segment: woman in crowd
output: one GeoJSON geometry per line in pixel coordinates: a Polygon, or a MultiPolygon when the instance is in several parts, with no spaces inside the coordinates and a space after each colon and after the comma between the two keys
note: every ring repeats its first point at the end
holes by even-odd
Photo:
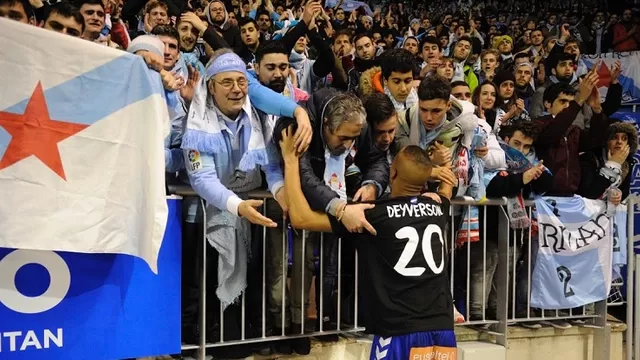
{"type": "Polygon", "coordinates": [[[475,90],[472,96],[472,102],[476,107],[476,115],[480,118],[485,120],[491,127],[493,130],[496,119],[498,107],[497,107],[499,95],[496,85],[489,81],[485,81],[477,88],[475,90]]]}
{"type": "Polygon", "coordinates": [[[497,121],[493,124],[493,128],[496,133],[500,131],[500,127],[514,123],[516,121],[532,121],[525,107],[524,99],[519,99],[515,91],[515,76],[511,71],[500,70],[494,78],[494,83],[497,87],[499,96],[501,100],[497,107],[497,121]]]}

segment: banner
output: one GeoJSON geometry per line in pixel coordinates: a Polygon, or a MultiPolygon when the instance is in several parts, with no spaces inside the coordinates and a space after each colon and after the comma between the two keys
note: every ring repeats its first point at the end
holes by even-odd
{"type": "Polygon", "coordinates": [[[546,309],[570,309],[606,299],[610,290],[612,278],[612,256],[613,240],[612,231],[613,223],[606,213],[606,202],[599,200],[591,200],[576,196],[572,197],[548,197],[536,199],[538,226],[539,248],[532,277],[531,307],[546,309]]]}
{"type": "Polygon", "coordinates": [[[166,223],[167,209],[165,198],[163,141],[169,132],[169,122],[163,87],[158,74],[149,70],[141,57],[84,40],[5,19],[0,19],[0,47],[3,53],[0,74],[5,88],[0,97],[0,232],[0,247],[52,251],[127,254],[142,257],[153,271],[157,270],[157,259],[166,223]]]}
{"type": "Polygon", "coordinates": [[[609,84],[611,80],[610,68],[616,61],[620,61],[622,65],[622,73],[618,79],[623,88],[622,104],[632,104],[640,102],[640,50],[634,52],[612,53],[605,53],[598,55],[582,55],[583,60],[589,70],[598,61],[603,61],[598,71],[600,81],[599,85],[601,97],[604,102],[609,84]]]}
{"type": "MultiPolygon", "coordinates": [[[[364,9],[366,15],[370,16],[374,15],[368,3],[360,1],[352,0],[343,0],[341,7],[345,12],[349,12],[354,11],[361,7],[364,9]]],[[[338,4],[339,0],[328,0],[324,3],[326,8],[333,8],[338,4]]]]}
{"type": "Polygon", "coordinates": [[[180,307],[181,243],[181,200],[168,199],[169,219],[158,261],[158,273],[154,274],[146,263],[138,258],[126,255],[90,254],[26,250],[0,249],[0,359],[7,360],[39,359],[56,360],[84,359],[109,360],[180,353],[181,314],[180,307]]]}

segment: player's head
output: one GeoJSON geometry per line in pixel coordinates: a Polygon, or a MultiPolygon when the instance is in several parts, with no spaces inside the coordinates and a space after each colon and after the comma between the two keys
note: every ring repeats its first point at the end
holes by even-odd
{"type": "Polygon", "coordinates": [[[395,157],[391,167],[390,176],[390,184],[393,196],[412,195],[416,195],[420,194],[424,186],[429,179],[433,165],[426,151],[415,145],[409,145],[401,150],[395,157]]]}

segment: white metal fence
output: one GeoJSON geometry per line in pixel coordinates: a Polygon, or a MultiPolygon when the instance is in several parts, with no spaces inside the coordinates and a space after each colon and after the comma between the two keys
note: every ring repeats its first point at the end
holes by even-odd
{"type": "MultiPolygon", "coordinates": [[[[496,343],[507,347],[508,326],[563,320],[595,329],[593,347],[594,359],[609,359],[611,327],[607,325],[607,306],[619,306],[625,303],[618,290],[623,283],[615,282],[609,299],[577,309],[542,311],[530,307],[531,284],[536,240],[530,228],[520,231],[510,229],[505,199],[490,199],[480,204],[469,199],[452,199],[447,246],[450,263],[450,290],[459,302],[456,307],[464,309],[465,322],[456,325],[470,326],[495,336],[496,343]],[[459,217],[454,216],[454,209],[479,205],[482,220],[480,224],[481,240],[456,248],[456,234],[459,217]],[[479,316],[469,320],[470,306],[477,308],[480,291],[482,295],[479,316]],[[495,240],[486,231],[497,226],[497,245],[490,243],[495,240]],[[471,274],[472,269],[476,270],[481,257],[481,276],[471,274]],[[487,225],[488,218],[495,221],[487,225]],[[486,247],[498,246],[490,250],[486,247]]],[[[290,294],[290,299],[297,295],[301,313],[301,333],[285,334],[287,312],[287,276],[289,244],[285,224],[279,224],[282,228],[281,249],[280,270],[284,275],[282,281],[279,325],[269,319],[269,292],[273,290],[269,281],[268,254],[267,246],[276,246],[268,236],[268,228],[262,228],[260,243],[261,283],[260,294],[260,303],[248,303],[245,292],[240,299],[240,335],[238,339],[225,340],[225,313],[219,308],[219,334],[213,339],[206,333],[210,328],[206,314],[210,304],[204,299],[215,290],[207,287],[207,251],[206,226],[202,224],[203,239],[183,239],[183,241],[199,241],[201,245],[200,297],[199,344],[183,344],[182,350],[198,350],[199,359],[205,359],[205,349],[294,338],[360,332],[364,331],[358,320],[358,253],[353,249],[353,257],[344,255],[346,240],[336,239],[336,252],[328,255],[325,234],[318,234],[319,241],[310,241],[308,232],[302,232],[294,247],[300,246],[303,260],[310,246],[317,249],[317,265],[314,275],[318,285],[316,330],[308,330],[307,308],[305,304],[309,299],[308,286],[305,286],[306,266],[299,266],[301,270],[299,294],[290,294]],[[325,276],[327,272],[327,257],[335,254],[335,284],[331,298],[336,300],[327,315],[325,276]],[[247,309],[254,311],[260,306],[259,324],[250,324],[255,331],[247,333],[247,309]],[[344,262],[354,270],[348,276],[349,298],[344,298],[344,262]],[[281,329],[279,333],[273,333],[272,328],[281,329]],[[330,315],[332,322],[323,322],[330,315]],[[351,314],[345,319],[344,313],[351,314]]],[[[628,294],[626,347],[628,360],[632,359],[633,327],[633,294],[640,295],[640,287],[637,282],[634,293],[633,218],[633,198],[628,202],[628,272],[626,280],[628,294]]],[[[266,191],[254,191],[248,197],[264,200],[263,214],[269,214],[269,205],[278,206],[266,191]]],[[[197,196],[188,186],[170,187],[170,192],[185,196],[197,196]]],[[[532,214],[533,200],[525,203],[529,218],[532,214]]],[[[199,200],[200,209],[206,214],[205,201],[199,200]]],[[[635,359],[640,359],[640,348],[635,348],[635,359]]],[[[635,332],[636,343],[640,343],[640,334],[635,332]]],[[[635,325],[640,322],[637,311],[635,325]]]]}

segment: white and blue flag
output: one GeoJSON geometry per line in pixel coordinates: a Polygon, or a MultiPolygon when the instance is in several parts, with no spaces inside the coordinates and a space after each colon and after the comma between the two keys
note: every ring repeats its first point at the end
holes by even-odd
{"type": "Polygon", "coordinates": [[[158,74],[150,72],[141,57],[84,40],[0,18],[0,47],[2,54],[0,77],[3,81],[0,105],[0,242],[2,248],[92,253],[128,254],[144,259],[153,271],[157,271],[157,261],[167,219],[164,178],[164,140],[170,129],[163,88],[158,74]]]}
{"type": "Polygon", "coordinates": [[[606,215],[606,205],[604,201],[585,199],[578,196],[572,197],[548,197],[536,199],[538,226],[539,248],[532,280],[531,307],[545,309],[569,309],[606,299],[610,290],[612,279],[613,221],[606,215]]]}

